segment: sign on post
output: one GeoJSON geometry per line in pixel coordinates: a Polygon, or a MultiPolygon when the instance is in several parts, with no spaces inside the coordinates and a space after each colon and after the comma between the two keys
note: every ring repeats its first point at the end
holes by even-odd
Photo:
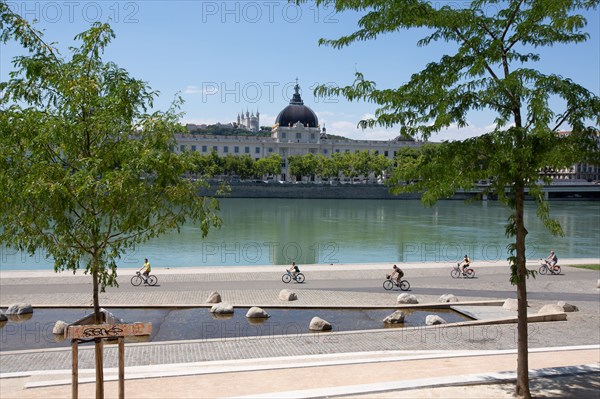
{"type": "Polygon", "coordinates": [[[130,336],[149,335],[152,333],[152,323],[134,323],[130,324],[109,324],[87,325],[70,325],[65,331],[65,339],[81,339],[104,338],[113,338],[130,336]]]}

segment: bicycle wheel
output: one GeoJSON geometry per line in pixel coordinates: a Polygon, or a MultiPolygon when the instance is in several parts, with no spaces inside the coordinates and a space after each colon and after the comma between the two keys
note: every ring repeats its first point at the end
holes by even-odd
{"type": "Polygon", "coordinates": [[[157,284],[158,280],[156,276],[154,275],[149,275],[147,280],[148,284],[148,285],[153,286],[157,284]]]}
{"type": "Polygon", "coordinates": [[[466,272],[466,277],[469,278],[474,278],[475,274],[474,270],[472,269],[467,269],[466,272]]]}
{"type": "Polygon", "coordinates": [[[291,275],[289,274],[284,274],[282,277],[282,281],[285,283],[289,283],[291,280],[291,275]]]}
{"type": "Polygon", "coordinates": [[[393,282],[390,280],[385,280],[383,283],[383,288],[387,290],[391,290],[393,287],[393,282]]]}
{"type": "Polygon", "coordinates": [[[138,275],[131,277],[131,284],[134,286],[139,286],[142,282],[143,281],[141,277],[138,275]]]}
{"type": "Polygon", "coordinates": [[[453,269],[450,274],[452,278],[456,278],[455,279],[459,277],[460,275],[460,271],[457,269],[453,269]]]}
{"type": "Polygon", "coordinates": [[[561,269],[559,265],[555,265],[553,268],[553,273],[556,274],[561,274],[561,269]]]}
{"type": "Polygon", "coordinates": [[[548,268],[546,266],[542,265],[539,269],[539,273],[543,275],[547,274],[548,272],[548,268]]]}
{"type": "Polygon", "coordinates": [[[400,288],[402,291],[406,291],[410,289],[410,283],[406,280],[402,280],[400,283],[400,288]]]}
{"type": "Polygon", "coordinates": [[[301,283],[303,283],[305,281],[305,277],[302,273],[298,273],[295,278],[296,282],[301,283]]]}

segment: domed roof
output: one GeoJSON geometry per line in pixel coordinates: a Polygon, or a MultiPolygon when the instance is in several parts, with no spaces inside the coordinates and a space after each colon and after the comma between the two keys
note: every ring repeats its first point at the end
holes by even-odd
{"type": "Polygon", "coordinates": [[[289,105],[284,108],[278,115],[275,121],[275,123],[282,127],[293,126],[298,122],[302,123],[305,127],[309,127],[313,128],[318,127],[318,119],[315,113],[307,106],[305,106],[299,93],[300,86],[296,83],[295,88],[295,93],[290,101],[289,105]]]}

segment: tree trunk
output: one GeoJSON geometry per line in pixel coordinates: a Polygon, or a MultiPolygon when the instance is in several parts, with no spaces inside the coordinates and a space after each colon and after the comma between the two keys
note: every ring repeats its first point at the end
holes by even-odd
{"type": "MultiPolygon", "coordinates": [[[[101,338],[97,338],[95,341],[95,357],[96,379],[96,399],[104,399],[103,373],[103,343],[101,338]]],[[[98,290],[98,270],[95,266],[92,273],[93,279],[93,297],[94,311],[96,324],[102,324],[104,321],[100,313],[98,290]]]]}
{"type": "Polygon", "coordinates": [[[518,328],[517,332],[518,338],[517,378],[516,391],[515,393],[518,398],[531,398],[529,387],[528,372],[528,335],[527,312],[527,291],[526,287],[527,277],[525,250],[525,240],[527,233],[524,224],[524,184],[516,186],[515,202],[516,251],[517,281],[518,317],[518,328]]]}

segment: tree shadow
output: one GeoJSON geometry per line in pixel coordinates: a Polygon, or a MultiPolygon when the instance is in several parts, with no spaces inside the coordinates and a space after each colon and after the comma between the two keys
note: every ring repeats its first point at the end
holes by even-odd
{"type": "MultiPolygon", "coordinates": [[[[546,370],[543,376],[531,376],[529,382],[531,397],[545,398],[600,399],[600,374],[596,369],[592,370],[590,367],[582,366],[572,366],[568,367],[561,367],[560,371],[556,370],[546,370]]],[[[515,391],[516,380],[512,380],[510,384],[503,384],[498,387],[508,395],[513,395],[515,391]]]]}

